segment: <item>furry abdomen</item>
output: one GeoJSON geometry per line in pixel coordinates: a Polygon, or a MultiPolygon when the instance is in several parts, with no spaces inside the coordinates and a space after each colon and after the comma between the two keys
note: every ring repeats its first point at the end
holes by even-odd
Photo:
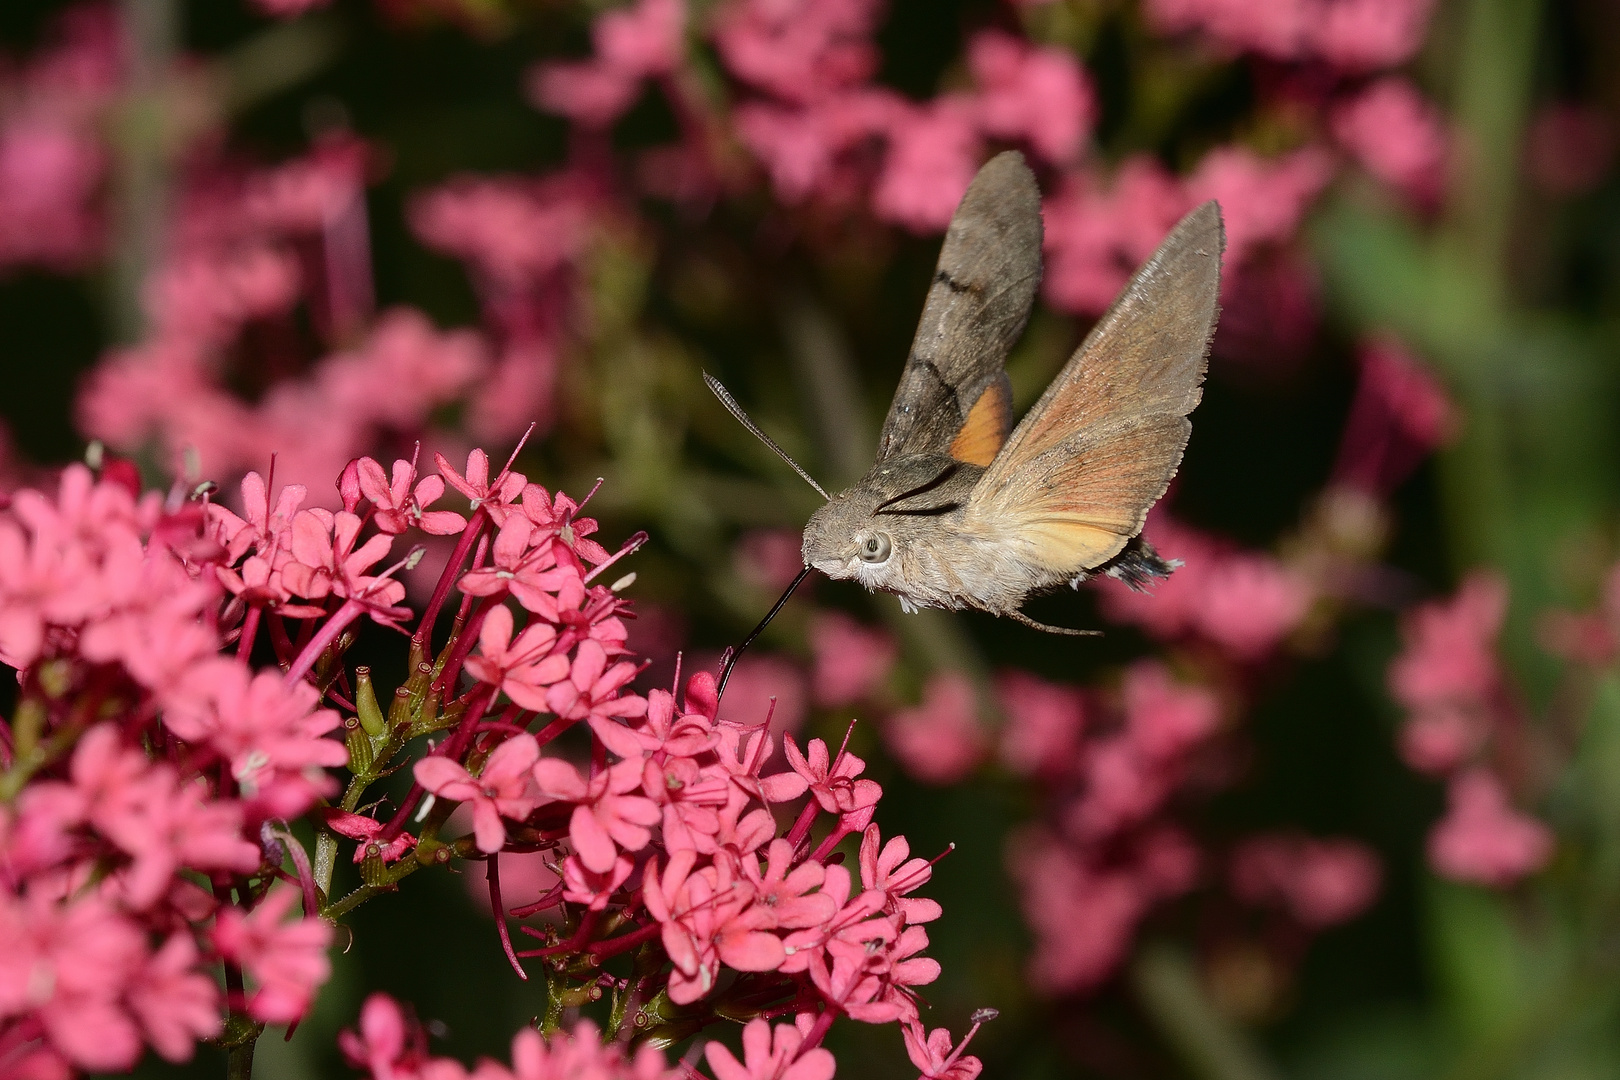
{"type": "Polygon", "coordinates": [[[892,591],[916,605],[952,609],[972,608],[1002,616],[1019,610],[1030,593],[1038,593],[1067,583],[1067,578],[1019,555],[1015,545],[942,524],[938,537],[915,537],[904,544],[899,553],[903,587],[895,588],[892,577],[877,587],[892,591]]]}

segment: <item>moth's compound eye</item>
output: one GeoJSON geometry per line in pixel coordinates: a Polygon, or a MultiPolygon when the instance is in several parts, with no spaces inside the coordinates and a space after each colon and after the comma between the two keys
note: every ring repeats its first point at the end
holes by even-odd
{"type": "Polygon", "coordinates": [[[859,544],[858,553],[860,559],[870,564],[880,564],[885,562],[890,558],[892,547],[890,539],[886,534],[879,532],[869,536],[859,544]]]}

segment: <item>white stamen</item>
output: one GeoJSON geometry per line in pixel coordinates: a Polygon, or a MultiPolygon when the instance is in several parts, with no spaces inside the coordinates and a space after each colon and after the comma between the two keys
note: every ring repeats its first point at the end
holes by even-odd
{"type": "Polygon", "coordinates": [[[436,797],[432,793],[428,793],[424,797],[418,812],[415,817],[414,821],[421,824],[431,811],[436,801],[436,797]]]}

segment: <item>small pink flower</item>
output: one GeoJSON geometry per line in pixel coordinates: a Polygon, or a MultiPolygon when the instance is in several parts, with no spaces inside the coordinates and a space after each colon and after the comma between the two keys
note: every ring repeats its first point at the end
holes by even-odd
{"type": "Polygon", "coordinates": [[[742,1035],[743,1061],[739,1062],[729,1049],[716,1040],[705,1045],[705,1056],[717,1080],[832,1080],[835,1068],[834,1055],[820,1046],[800,1053],[804,1033],[796,1025],[782,1024],[772,1025],[764,1019],[754,1019],[745,1026],[742,1035]]]}
{"type": "Polygon", "coordinates": [[[836,900],[820,890],[826,870],[819,862],[807,861],[793,866],[793,846],[786,839],[776,838],[766,850],[766,865],[761,869],[754,855],[745,856],[740,863],[744,876],[754,887],[753,910],[760,919],[762,928],[798,929],[820,925],[832,918],[837,909],[836,900]]]}
{"type": "Polygon", "coordinates": [[[1469,703],[1484,699],[1494,690],[1500,678],[1494,644],[1506,613],[1507,593],[1505,583],[1490,574],[1477,574],[1469,578],[1451,601],[1425,604],[1403,620],[1405,648],[1389,668],[1389,686],[1396,700],[1411,710],[1446,703],[1469,703]]]}
{"type": "Polygon", "coordinates": [[[555,627],[534,617],[514,641],[512,637],[514,622],[512,611],[501,604],[489,609],[480,628],[479,651],[466,659],[465,667],[469,675],[498,689],[523,708],[538,711],[546,710],[546,694],[549,687],[568,676],[570,669],[569,657],[556,651],[557,637],[555,627]]]}
{"type": "Polygon", "coordinates": [[[881,835],[877,824],[871,824],[865,829],[859,850],[859,870],[863,890],[883,894],[884,910],[898,912],[909,925],[937,920],[943,912],[940,905],[934,900],[906,896],[932,879],[932,864],[921,858],[910,858],[909,842],[902,836],[896,836],[880,847],[881,835]]]}
{"type": "Polygon", "coordinates": [[[620,847],[631,852],[642,850],[651,840],[650,826],[660,822],[660,810],[652,801],[633,792],[642,786],[642,760],[626,760],[586,780],[569,763],[550,757],[533,763],[533,778],[542,797],[576,804],[570,820],[570,838],[584,866],[598,875],[612,869],[620,847]]]}
{"type": "Polygon", "coordinates": [[[560,718],[579,720],[591,717],[638,717],[646,714],[647,700],[632,693],[619,693],[636,675],[635,665],[626,661],[608,665],[606,650],[593,638],[581,642],[577,649],[568,677],[557,681],[546,692],[546,707],[560,718]]]}
{"type": "Polygon", "coordinates": [[[955,783],[970,775],[985,755],[988,740],[978,722],[976,693],[972,683],[959,672],[940,672],[931,677],[925,689],[923,702],[917,707],[900,711],[890,716],[881,729],[886,742],[895,756],[910,775],[924,782],[941,785],[955,783]]]}
{"type": "Polygon", "coordinates": [[[431,756],[420,759],[412,769],[417,782],[437,797],[472,803],[474,822],[474,833],[479,850],[488,853],[500,851],[505,845],[506,834],[503,818],[521,820],[529,815],[541,801],[531,778],[531,771],[539,757],[539,745],[533,736],[525,733],[506,740],[491,753],[476,779],[462,765],[443,756],[431,756]]]}
{"type": "Polygon", "coordinates": [[[1220,720],[1219,702],[1212,693],[1200,687],[1177,683],[1163,666],[1151,661],[1142,661],[1128,669],[1122,690],[1128,731],[1132,743],[1153,758],[1163,760],[1183,753],[1213,733],[1220,720]]]}
{"type": "Polygon", "coordinates": [[[904,117],[898,117],[890,133],[890,148],[872,196],[873,212],[879,217],[921,234],[944,230],[976,171],[982,151],[968,102],[942,97],[926,107],[912,107],[904,117]]]}
{"type": "Polygon", "coordinates": [[[919,1080],[973,1080],[982,1072],[982,1064],[977,1057],[965,1055],[964,1051],[984,1019],[993,1018],[996,1014],[994,1010],[982,1010],[974,1015],[973,1027],[954,1048],[948,1029],[939,1028],[927,1033],[920,1021],[907,1022],[901,1030],[908,1055],[920,1072],[919,1080]]]}
{"type": "Polygon", "coordinates": [[[799,750],[791,735],[784,735],[784,751],[793,770],[806,781],[813,796],[825,811],[840,814],[873,805],[880,799],[882,790],[876,782],[868,779],[856,779],[865,768],[863,759],[842,750],[834,763],[823,740],[813,739],[808,744],[808,757],[799,750]]]}
{"type": "Polygon", "coordinates": [[[474,449],[469,455],[464,476],[456,471],[441,454],[435,453],[435,463],[446,482],[469,499],[472,510],[484,509],[498,527],[502,525],[525,487],[526,480],[523,475],[504,468],[492,483],[489,477],[489,458],[482,449],[474,449]]]}
{"type": "Polygon", "coordinates": [[[326,951],[332,937],[332,926],[317,917],[283,920],[300,899],[296,888],[276,888],[249,913],[235,907],[222,907],[212,934],[214,945],[224,957],[239,965],[258,987],[249,994],[246,1008],[254,1018],[271,1023],[290,1023],[306,1015],[316,991],[331,973],[326,951]]]}
{"type": "Polygon", "coordinates": [[[373,519],[381,532],[398,535],[413,527],[432,535],[448,535],[461,532],[468,522],[459,514],[447,511],[428,511],[424,509],[443,496],[445,484],[439,476],[429,475],[415,483],[415,467],[412,461],[395,460],[391,479],[385,476],[379,463],[370,457],[362,457],[357,464],[359,489],[373,504],[373,519]]]}
{"type": "Polygon", "coordinates": [[[1500,781],[1487,770],[1477,769],[1454,778],[1449,786],[1447,815],[1432,829],[1428,842],[1429,861],[1438,874],[1454,879],[1497,887],[1510,885],[1545,866],[1554,849],[1554,836],[1543,823],[1512,808],[1500,781]]]}

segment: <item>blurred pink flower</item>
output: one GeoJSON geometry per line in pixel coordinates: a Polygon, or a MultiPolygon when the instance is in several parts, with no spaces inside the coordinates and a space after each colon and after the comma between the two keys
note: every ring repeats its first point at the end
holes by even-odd
{"type": "Polygon", "coordinates": [[[997,678],[997,692],[1006,721],[1000,739],[1000,759],[1012,770],[1020,773],[1057,772],[1073,767],[1079,757],[1079,742],[1085,719],[1084,697],[1077,687],[1049,683],[1025,672],[1014,669],[1005,672],[997,678]]]}
{"type": "Polygon", "coordinates": [[[250,913],[229,905],[221,909],[211,936],[215,946],[226,959],[238,965],[257,987],[248,994],[248,1014],[261,1021],[286,1025],[307,1014],[316,992],[331,973],[326,951],[334,933],[332,925],[315,916],[283,921],[300,899],[297,888],[274,888],[250,913]]]}
{"type": "Polygon", "coordinates": [[[1333,176],[1333,157],[1320,147],[1306,147],[1273,159],[1266,159],[1241,146],[1220,146],[1207,153],[1185,183],[1192,204],[1215,198],[1220,204],[1226,232],[1228,266],[1238,267],[1257,247],[1285,243],[1292,239],[1310,205],[1333,176]]]}
{"type": "Polygon", "coordinates": [[[1526,160],[1529,176],[1542,191],[1555,197],[1577,196],[1594,190],[1608,174],[1614,163],[1617,146],[1616,126],[1608,114],[1595,106],[1575,103],[1557,103],[1542,107],[1532,118],[1527,137],[1526,160]]]}
{"type": "Polygon", "coordinates": [[[900,111],[891,121],[889,150],[871,198],[875,215],[920,234],[944,230],[978,168],[982,151],[970,100],[943,96],[933,102],[900,111]]]}
{"type": "Polygon", "coordinates": [[[1083,141],[1096,119],[1095,97],[1073,52],[1063,48],[1033,45],[1012,35],[996,31],[984,31],[975,35],[968,44],[967,59],[979,91],[973,104],[979,126],[988,137],[1007,140],[1027,140],[1035,152],[1056,166],[1069,163],[1079,155],[1083,141]]]}
{"type": "Polygon", "coordinates": [[[1450,140],[1441,114],[1407,79],[1387,76],[1335,108],[1330,121],[1334,135],[1370,173],[1424,205],[1433,205],[1441,195],[1450,140]]]}
{"type": "Polygon", "coordinates": [[[461,175],[411,198],[408,217],[413,231],[427,246],[469,262],[492,282],[508,287],[531,283],[580,257],[590,239],[593,202],[585,182],[567,173],[538,181],[522,178],[461,175]]]}
{"type": "Polygon", "coordinates": [[[1349,71],[1364,71],[1401,65],[1412,59],[1422,46],[1434,0],[1329,0],[1312,15],[1311,32],[1313,50],[1329,62],[1349,71]]]}
{"type": "Polygon", "coordinates": [[[0,266],[34,263],[61,270],[79,269],[99,252],[103,239],[101,215],[97,203],[106,167],[106,154],[92,133],[43,118],[16,120],[0,128],[0,203],[6,210],[0,217],[0,266]]]}
{"type": "Polygon", "coordinates": [[[1497,887],[1508,886],[1543,867],[1553,853],[1554,837],[1550,830],[1539,821],[1512,808],[1500,781],[1487,770],[1477,769],[1454,777],[1448,789],[1448,811],[1430,833],[1428,844],[1429,861],[1436,872],[1452,879],[1497,887]]]}
{"type": "Polygon", "coordinates": [[[1302,53],[1315,13],[1307,0],[1147,0],[1144,6],[1151,24],[1162,32],[1177,33],[1198,30],[1228,49],[1254,51],[1279,59],[1294,59],[1302,53]]]}
{"type": "Polygon", "coordinates": [[[921,705],[894,713],[882,725],[882,734],[891,751],[909,775],[924,782],[940,785],[955,783],[969,776],[986,754],[988,739],[977,718],[977,699],[973,683],[958,671],[938,672],[928,680],[921,705]]]}
{"type": "Polygon", "coordinates": [[[870,38],[877,28],[881,12],[879,0],[733,0],[719,9],[714,40],[727,67],[740,79],[789,102],[807,102],[865,81],[876,71],[880,56],[870,38]]]}
{"type": "Polygon", "coordinates": [[[811,680],[815,701],[822,706],[837,707],[861,701],[880,689],[887,679],[898,656],[898,646],[886,631],[867,627],[840,612],[822,611],[812,616],[808,636],[813,658],[811,680]]]}
{"type": "Polygon", "coordinates": [[[530,78],[530,95],[536,105],[588,127],[603,127],[615,122],[633,103],[644,79],[672,73],[682,56],[685,6],[682,0],[640,0],[632,6],[608,11],[593,23],[594,58],[575,62],[548,61],[537,65],[530,78]]]}
{"type": "Polygon", "coordinates": [[[290,18],[329,4],[332,0],[252,0],[254,6],[266,14],[282,18],[290,18]]]}
{"type": "Polygon", "coordinates": [[[1476,710],[1453,704],[1441,704],[1426,707],[1412,714],[1403,725],[1398,736],[1398,747],[1402,760],[1413,770],[1430,775],[1444,775],[1460,767],[1482,747],[1489,733],[1486,720],[1476,710]]]}
{"type": "Polygon", "coordinates": [[[1497,687],[1500,676],[1494,645],[1505,616],[1508,598],[1505,582],[1490,573],[1477,573],[1469,577],[1452,600],[1422,605],[1403,621],[1404,650],[1390,665],[1389,686],[1396,700],[1409,709],[1418,710],[1438,705],[1475,703],[1488,697],[1497,687]]]}
{"type": "Polygon", "coordinates": [[[1303,926],[1316,929],[1348,921],[1363,912],[1377,897],[1382,880],[1379,859],[1366,845],[1347,839],[1322,840],[1291,834],[1265,834],[1247,838],[1233,853],[1229,873],[1234,893],[1249,903],[1283,907],[1303,926]]]}
{"type": "Polygon", "coordinates": [[[1197,612],[1198,627],[1202,634],[1243,660],[1258,660],[1267,654],[1302,621],[1313,599],[1311,585],[1269,555],[1234,554],[1216,561],[1202,580],[1202,601],[1197,612]]]}
{"type": "Polygon", "coordinates": [[[771,715],[771,729],[776,732],[797,732],[803,725],[807,715],[809,694],[806,677],[799,665],[782,655],[751,654],[740,658],[733,669],[720,710],[721,719],[743,725],[759,724],[767,715],[771,715]]]}
{"type": "Polygon", "coordinates": [[[1088,170],[1070,176],[1044,202],[1046,266],[1042,289],[1048,302],[1061,309],[1094,316],[1103,313],[1140,263],[1147,258],[1191,204],[1178,182],[1153,159],[1139,155],[1128,159],[1119,167],[1106,191],[1100,178],[1088,170]]]}
{"type": "Polygon", "coordinates": [[[210,975],[199,969],[198,949],[189,932],[178,932],[171,935],[132,980],[128,995],[130,1009],[138,1019],[147,1039],[163,1058],[172,1062],[189,1061],[194,1053],[195,1043],[216,1037],[223,1028],[219,991],[210,975]]]}
{"type": "Polygon", "coordinates": [[[1161,663],[1145,660],[1132,665],[1126,672],[1122,688],[1127,734],[1132,744],[1151,758],[1165,760],[1184,753],[1213,733],[1220,722],[1220,703],[1212,692],[1200,686],[1175,681],[1161,663]]]}
{"type": "Polygon", "coordinates": [[[1021,887],[1021,908],[1036,940],[1028,962],[1029,978],[1036,988],[1052,995],[1090,989],[1108,977],[1127,954],[1136,926],[1147,909],[1148,897],[1131,876],[1119,870],[1093,872],[1055,838],[1037,833],[1015,838],[1008,855],[1010,870],[1021,887]]]}
{"type": "Polygon", "coordinates": [[[804,565],[801,551],[802,537],[798,531],[790,529],[755,529],[741,535],[736,545],[733,558],[738,575],[750,584],[771,592],[779,592],[799,574],[804,565]]]}
{"type": "Polygon", "coordinates": [[[1445,389],[1427,366],[1398,340],[1386,335],[1363,341],[1360,351],[1360,375],[1333,471],[1334,481],[1382,498],[1393,492],[1428,454],[1451,439],[1459,426],[1456,412],[1445,389]]]}

